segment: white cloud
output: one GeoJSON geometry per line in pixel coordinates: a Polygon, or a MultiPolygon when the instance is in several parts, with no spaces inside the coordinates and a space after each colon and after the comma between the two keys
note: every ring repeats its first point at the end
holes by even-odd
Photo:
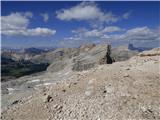
{"type": "Polygon", "coordinates": [[[160,35],[158,31],[155,31],[150,29],[146,26],[142,27],[139,27],[127,30],[125,33],[121,34],[112,35],[110,36],[111,40],[117,40],[132,41],[151,41],[158,40],[160,37],[160,35]]]}
{"type": "Polygon", "coordinates": [[[28,26],[30,22],[30,18],[34,17],[32,16],[34,15],[30,12],[27,12],[23,13],[15,12],[17,13],[12,13],[9,15],[5,16],[1,16],[1,25],[2,23],[1,29],[1,33],[2,35],[11,36],[15,35],[30,36],[45,36],[54,35],[56,32],[56,30],[52,30],[47,28],[40,28],[40,27],[29,29],[28,26]]]}
{"type": "Polygon", "coordinates": [[[6,16],[1,16],[2,27],[1,25],[2,29],[3,30],[7,30],[20,29],[24,29],[28,26],[29,22],[28,16],[25,15],[21,13],[11,13],[10,15],[6,16]]]}
{"type": "Polygon", "coordinates": [[[28,29],[28,33],[33,36],[46,36],[53,35],[57,32],[54,30],[53,30],[46,28],[38,28],[40,27],[33,29],[28,29]]]}
{"type": "Polygon", "coordinates": [[[44,22],[47,22],[49,18],[49,15],[46,13],[42,13],[40,14],[43,18],[44,22]]]}
{"type": "Polygon", "coordinates": [[[157,40],[158,39],[160,34],[159,35],[158,31],[152,32],[154,31],[150,29],[146,26],[142,27],[138,27],[127,31],[124,35],[125,39],[132,40],[152,40],[150,41],[154,40],[157,40]]]}
{"type": "Polygon", "coordinates": [[[143,35],[152,34],[152,31],[146,26],[142,27],[139,27],[131,29],[126,32],[128,35],[136,35],[134,34],[139,35],[143,35]]]}
{"type": "Polygon", "coordinates": [[[105,28],[97,29],[90,30],[83,28],[75,30],[72,30],[73,33],[76,34],[81,37],[104,37],[105,34],[117,32],[121,31],[125,31],[124,30],[116,26],[106,26],[105,28]]]}
{"type": "Polygon", "coordinates": [[[98,9],[97,5],[94,3],[81,2],[83,3],[79,4],[78,5],[68,9],[62,9],[56,12],[57,16],[58,19],[63,20],[68,20],[66,21],[73,20],[97,20],[109,23],[110,22],[114,22],[118,21],[118,17],[117,17],[111,12],[105,12],[107,13],[102,12],[102,11],[99,7],[98,9]]]}
{"type": "Polygon", "coordinates": [[[77,36],[72,36],[74,37],[63,38],[66,40],[70,40],[73,41],[71,40],[77,41],[81,39],[81,38],[77,36]]]}
{"type": "Polygon", "coordinates": [[[109,27],[105,27],[102,31],[103,33],[107,33],[105,32],[110,33],[119,31],[123,30],[122,29],[116,26],[107,26],[109,27]]]}
{"type": "Polygon", "coordinates": [[[131,13],[131,11],[124,13],[122,17],[125,19],[128,19],[130,17],[131,13]]]}
{"type": "Polygon", "coordinates": [[[6,30],[2,31],[3,36],[4,35],[12,36],[16,35],[31,36],[48,36],[53,35],[57,32],[55,30],[51,30],[47,28],[37,28],[33,29],[26,29],[12,30],[8,30],[4,31],[6,30]]]}
{"type": "Polygon", "coordinates": [[[87,31],[83,34],[87,37],[98,37],[102,36],[102,32],[95,29],[96,30],[87,31]]]}
{"type": "Polygon", "coordinates": [[[33,17],[33,13],[31,12],[24,12],[26,13],[22,13],[27,17],[32,18],[33,17]]]}

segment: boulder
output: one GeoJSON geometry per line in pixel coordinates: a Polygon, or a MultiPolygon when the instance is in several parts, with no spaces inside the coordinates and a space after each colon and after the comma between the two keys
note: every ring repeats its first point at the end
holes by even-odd
{"type": "Polygon", "coordinates": [[[46,97],[45,95],[44,102],[47,103],[53,101],[53,100],[52,96],[48,95],[46,97]]]}

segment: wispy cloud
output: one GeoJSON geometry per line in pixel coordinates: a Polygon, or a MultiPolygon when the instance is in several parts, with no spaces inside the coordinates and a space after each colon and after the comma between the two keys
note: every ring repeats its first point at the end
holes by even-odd
{"type": "Polygon", "coordinates": [[[47,22],[49,18],[49,15],[46,13],[42,13],[40,14],[43,18],[44,22],[47,22]]]}
{"type": "Polygon", "coordinates": [[[143,40],[149,41],[160,40],[160,36],[159,32],[148,28],[147,26],[142,26],[144,27],[139,27],[131,29],[127,31],[126,32],[125,34],[120,36],[121,39],[129,40],[133,40],[134,42],[134,40],[138,41],[142,40],[145,41],[143,40]]]}
{"type": "Polygon", "coordinates": [[[104,33],[113,33],[114,32],[120,31],[124,30],[117,26],[108,26],[106,27],[101,31],[104,33]]]}
{"type": "Polygon", "coordinates": [[[85,28],[78,29],[76,30],[72,30],[73,33],[77,34],[77,36],[84,37],[101,37],[105,34],[117,32],[123,31],[125,30],[117,26],[106,26],[106,27],[99,29],[95,29],[89,30],[85,28]]]}
{"type": "Polygon", "coordinates": [[[129,12],[124,13],[122,17],[122,18],[127,19],[131,16],[132,11],[127,11],[129,12]]]}

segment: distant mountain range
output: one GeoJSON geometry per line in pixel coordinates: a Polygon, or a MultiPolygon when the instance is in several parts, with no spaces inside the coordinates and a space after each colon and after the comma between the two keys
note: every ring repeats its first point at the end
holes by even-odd
{"type": "Polygon", "coordinates": [[[32,47],[33,48],[28,48],[24,49],[24,53],[37,55],[38,54],[44,53],[49,51],[50,50],[36,48],[32,47]]]}
{"type": "Polygon", "coordinates": [[[106,44],[86,44],[76,48],[67,48],[47,49],[43,49],[37,48],[31,47],[33,48],[20,49],[17,51],[11,49],[9,50],[2,50],[1,58],[2,68],[2,74],[4,79],[2,80],[6,80],[9,78],[5,79],[7,77],[5,76],[18,77],[34,73],[47,70],[47,71],[54,72],[60,71],[66,68],[67,69],[71,69],[74,71],[80,71],[89,69],[99,64],[109,64],[108,60],[110,59],[111,63],[113,62],[122,61],[126,60],[136,55],[141,51],[150,49],[152,48],[137,48],[130,44],[127,46],[122,46],[114,48],[111,48],[111,46],[106,44]]]}
{"type": "Polygon", "coordinates": [[[52,51],[56,49],[57,48],[51,47],[36,47],[22,48],[13,48],[7,47],[3,47],[0,49],[4,52],[10,52],[23,53],[27,53],[38,54],[44,52],[52,51]]]}
{"type": "Polygon", "coordinates": [[[137,55],[137,54],[140,52],[136,50],[132,50],[127,47],[129,46],[118,46],[120,47],[113,48],[111,52],[111,57],[115,59],[116,63],[118,61],[124,61],[132,57],[133,56],[137,55]]]}
{"type": "Polygon", "coordinates": [[[154,48],[142,47],[134,47],[133,44],[129,44],[128,47],[129,50],[137,50],[139,52],[145,51],[146,50],[150,50],[154,48]]]}
{"type": "Polygon", "coordinates": [[[10,58],[16,61],[23,60],[28,60],[32,59],[33,56],[42,54],[48,52],[53,51],[57,48],[38,48],[32,47],[30,48],[21,49],[7,48],[2,48],[1,56],[8,58],[10,58]]]}

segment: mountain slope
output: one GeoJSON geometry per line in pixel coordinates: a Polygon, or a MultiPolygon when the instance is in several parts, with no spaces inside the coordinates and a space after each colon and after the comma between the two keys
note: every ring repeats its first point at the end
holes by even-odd
{"type": "MultiPolygon", "coordinates": [[[[159,74],[160,57],[159,53],[160,49],[154,49],[154,50],[141,53],[134,57],[126,61],[120,62],[116,62],[112,64],[108,64],[100,65],[96,67],[86,71],[79,72],[75,72],[69,77],[65,77],[65,80],[56,83],[51,85],[44,86],[39,88],[37,92],[29,97],[23,98],[16,102],[7,110],[2,113],[2,120],[9,119],[16,119],[31,120],[41,119],[45,120],[50,119],[56,119],[71,120],[75,119],[82,120],[98,120],[96,119],[103,120],[110,119],[114,120],[119,119],[123,120],[130,119],[147,119],[151,120],[156,119],[156,120],[160,119],[160,111],[159,107],[160,103],[160,93],[159,89],[160,83],[159,79],[160,73],[159,74]]],[[[65,76],[65,74],[61,74],[61,76],[65,76]]]]}

